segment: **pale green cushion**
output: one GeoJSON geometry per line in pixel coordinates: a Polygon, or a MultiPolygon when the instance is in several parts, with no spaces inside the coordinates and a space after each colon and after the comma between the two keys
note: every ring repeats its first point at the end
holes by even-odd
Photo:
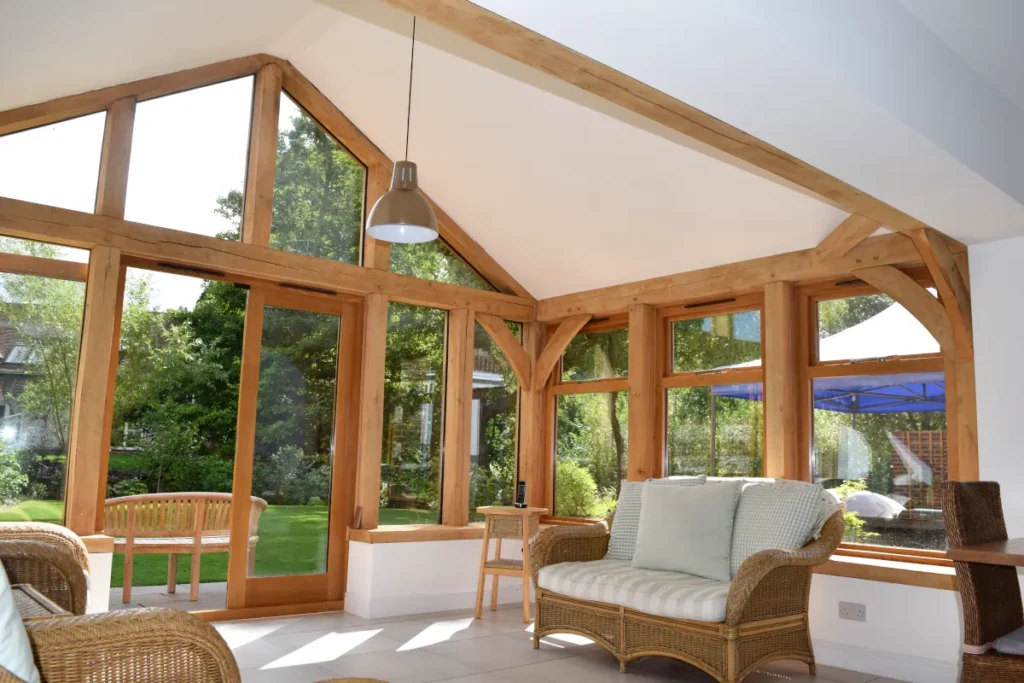
{"type": "Polygon", "coordinates": [[[643,489],[641,514],[635,552],[631,564],[635,568],[682,572],[719,581],[730,581],[730,557],[734,516],[742,482],[707,483],[701,486],[667,486],[647,481],[643,489]]]}
{"type": "MultiPolygon", "coordinates": [[[[605,559],[630,561],[633,557],[640,520],[644,482],[623,480],[620,485],[620,491],[610,533],[609,546],[605,559]]],[[[705,476],[696,477],[676,477],[649,481],[666,485],[692,486],[704,484],[705,476]]]]}
{"type": "Polygon", "coordinates": [[[40,683],[40,675],[34,663],[33,656],[27,633],[20,615],[17,610],[13,593],[5,570],[0,563],[0,667],[28,683],[40,683]]]}
{"type": "Polygon", "coordinates": [[[744,561],[758,552],[771,549],[797,549],[803,547],[813,536],[819,517],[823,494],[821,485],[789,480],[746,484],[743,488],[736,511],[731,553],[731,572],[734,577],[744,561]]]}

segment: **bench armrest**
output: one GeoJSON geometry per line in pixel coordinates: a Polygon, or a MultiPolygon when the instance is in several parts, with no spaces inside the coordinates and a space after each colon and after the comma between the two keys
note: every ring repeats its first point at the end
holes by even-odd
{"type": "Polygon", "coordinates": [[[540,569],[546,566],[563,562],[578,561],[591,561],[603,559],[607,552],[610,535],[607,526],[603,521],[595,524],[583,526],[559,526],[549,527],[536,536],[530,544],[530,568],[535,587],[540,569]]]}
{"type": "Polygon", "coordinates": [[[842,540],[844,532],[843,510],[839,510],[830,517],[824,526],[819,538],[796,550],[766,550],[753,555],[743,562],[731,584],[726,611],[726,624],[734,627],[744,622],[806,612],[812,566],[823,564],[834,552],[842,540]]]}
{"type": "Polygon", "coordinates": [[[72,617],[57,617],[25,623],[42,680],[47,683],[98,680],[114,683],[143,680],[192,681],[200,683],[240,683],[240,673],[230,649],[215,628],[193,615],[175,610],[142,609],[119,611],[72,617]]]}

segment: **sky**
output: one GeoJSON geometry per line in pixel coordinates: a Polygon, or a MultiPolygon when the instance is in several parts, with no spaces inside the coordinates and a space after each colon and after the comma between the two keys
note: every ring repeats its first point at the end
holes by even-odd
{"type": "MultiPolygon", "coordinates": [[[[216,198],[244,187],[254,78],[248,77],[141,102],[137,104],[130,162],[125,219],[210,236],[233,228],[231,221],[215,215],[216,198]]],[[[94,208],[105,115],[100,113],[0,137],[0,195],[90,213],[94,208]]],[[[155,308],[193,307],[202,291],[202,279],[150,271],[155,308]]],[[[291,129],[291,119],[300,112],[287,96],[281,98],[280,130],[291,129]]],[[[87,251],[68,249],[63,254],[68,260],[87,261],[87,251]]]]}

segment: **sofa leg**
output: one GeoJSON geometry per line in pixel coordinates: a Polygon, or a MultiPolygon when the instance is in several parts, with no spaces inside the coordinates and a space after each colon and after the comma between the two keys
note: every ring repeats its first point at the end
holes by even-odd
{"type": "Polygon", "coordinates": [[[621,658],[620,657],[619,662],[620,673],[626,673],[627,660],[621,658]]]}
{"type": "Polygon", "coordinates": [[[533,649],[539,649],[540,641],[540,637],[538,632],[536,629],[536,623],[535,628],[533,635],[533,649]]]}
{"type": "Polygon", "coordinates": [[[812,660],[808,665],[809,669],[809,673],[812,677],[816,675],[816,663],[812,660]]]}

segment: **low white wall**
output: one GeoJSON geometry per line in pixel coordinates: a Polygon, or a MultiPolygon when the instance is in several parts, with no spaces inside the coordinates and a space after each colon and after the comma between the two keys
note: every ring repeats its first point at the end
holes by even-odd
{"type": "MultiPolygon", "coordinates": [[[[347,591],[345,598],[345,609],[367,619],[400,615],[473,608],[475,599],[482,542],[477,539],[402,543],[371,543],[350,542],[347,591]]],[[[501,577],[499,587],[499,603],[521,602],[522,582],[512,577],[501,577]]],[[[502,557],[517,559],[522,558],[522,543],[508,540],[503,542],[502,557]]],[[[487,578],[485,604],[489,604],[491,579],[487,578]]]]}
{"type": "Polygon", "coordinates": [[[87,606],[87,610],[89,614],[108,611],[109,605],[111,574],[113,557],[113,553],[89,553],[90,570],[89,583],[89,592],[87,606]]]}

